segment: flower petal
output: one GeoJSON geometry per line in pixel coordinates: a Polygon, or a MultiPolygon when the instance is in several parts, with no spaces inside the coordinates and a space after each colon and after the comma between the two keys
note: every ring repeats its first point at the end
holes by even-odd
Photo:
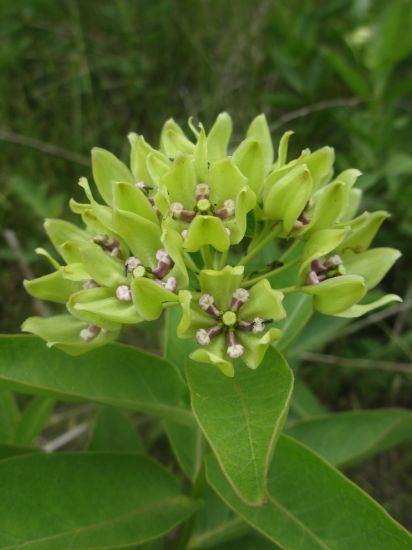
{"type": "Polygon", "coordinates": [[[130,185],[129,183],[116,183],[113,187],[113,198],[114,208],[131,212],[147,219],[154,223],[159,224],[158,218],[153,208],[145,194],[138,188],[134,185],[130,185]]]}
{"type": "Polygon", "coordinates": [[[368,289],[372,289],[380,282],[396,261],[401,255],[400,251],[392,248],[374,248],[359,254],[353,254],[349,256],[343,256],[344,264],[347,274],[354,274],[362,276],[364,279],[368,289]]]}
{"type": "Polygon", "coordinates": [[[247,179],[240,171],[231,158],[226,158],[213,162],[210,167],[209,173],[210,199],[216,208],[220,208],[226,199],[235,199],[242,188],[247,185],[247,179]]]}
{"type": "Polygon", "coordinates": [[[227,344],[223,335],[215,336],[209,345],[195,350],[189,356],[192,360],[204,363],[208,363],[219,368],[227,377],[234,377],[234,370],[232,362],[226,358],[226,352],[227,344]]]}
{"type": "Polygon", "coordinates": [[[190,224],[188,228],[188,233],[184,243],[185,249],[190,252],[194,252],[207,245],[211,245],[220,252],[222,252],[228,249],[230,245],[230,241],[224,225],[221,219],[211,216],[197,215],[190,224]]]}
{"type": "Polygon", "coordinates": [[[243,278],[244,268],[243,266],[232,267],[227,265],[225,268],[219,271],[206,269],[201,271],[199,276],[199,280],[202,293],[209,294],[214,297],[217,307],[223,311],[229,309],[232,299],[232,295],[235,290],[240,287],[243,278]]]}
{"type": "Polygon", "coordinates": [[[53,273],[31,280],[24,280],[24,286],[26,290],[30,295],[40,299],[60,303],[66,303],[70,296],[81,289],[81,283],[72,281],[65,278],[63,270],[58,270],[53,273]]]}
{"type": "Polygon", "coordinates": [[[313,260],[323,256],[337,249],[347,234],[347,229],[322,229],[312,234],[305,245],[302,254],[302,263],[299,273],[302,276],[312,261],[313,260]]]}
{"type": "Polygon", "coordinates": [[[131,287],[135,309],[142,318],[146,320],[153,320],[159,318],[163,311],[164,303],[171,302],[178,302],[179,300],[178,295],[166,289],[162,286],[154,281],[143,277],[137,277],[132,280],[131,287]]]}
{"type": "Polygon", "coordinates": [[[195,188],[197,181],[193,158],[186,155],[179,155],[174,161],[169,171],[162,177],[162,185],[166,186],[169,196],[169,203],[177,202],[180,203],[187,209],[192,210],[195,205],[195,188]]]}
{"type": "Polygon", "coordinates": [[[80,337],[81,330],[87,328],[88,324],[84,322],[74,318],[69,314],[52,316],[47,318],[39,317],[30,317],[22,324],[22,330],[36,335],[46,341],[49,347],[56,347],[72,355],[78,355],[104,345],[113,340],[118,336],[119,330],[111,331],[102,331],[98,334],[90,341],[83,341],[80,337]]]}
{"type": "Polygon", "coordinates": [[[90,244],[82,248],[80,252],[81,262],[89,275],[89,278],[95,281],[98,285],[106,287],[113,287],[124,283],[124,267],[122,262],[118,259],[109,255],[99,246],[95,244],[90,244]]]}
{"type": "Polygon", "coordinates": [[[179,292],[178,296],[182,311],[182,316],[177,328],[177,334],[179,338],[192,338],[196,335],[196,331],[200,328],[205,328],[214,326],[216,323],[213,318],[198,307],[193,301],[199,297],[195,297],[192,293],[186,290],[184,290],[179,292]]]}
{"type": "Polygon", "coordinates": [[[242,359],[250,369],[256,369],[260,364],[263,359],[269,345],[274,341],[280,339],[282,335],[282,331],[276,328],[271,328],[262,335],[258,335],[249,333],[239,333],[238,336],[239,342],[244,346],[245,350],[242,359]]]}
{"type": "Polygon", "coordinates": [[[367,289],[364,281],[362,277],[355,275],[345,275],[329,279],[312,286],[305,286],[301,287],[301,291],[314,296],[314,307],[321,313],[328,315],[334,315],[343,312],[358,302],[365,294],[367,289]]]}
{"type": "Polygon", "coordinates": [[[172,119],[167,120],[163,126],[160,139],[160,148],[169,158],[173,158],[183,153],[188,154],[192,154],[194,150],[194,145],[187,137],[180,126],[172,119]]]}
{"type": "Polygon", "coordinates": [[[207,139],[208,157],[211,162],[221,159],[227,156],[227,151],[228,145],[232,131],[232,120],[229,114],[225,112],[219,114],[209,133],[208,134],[207,139]]]}
{"type": "Polygon", "coordinates": [[[257,317],[264,319],[280,320],[286,316],[286,312],[282,305],[282,302],[284,297],[283,293],[272,288],[268,280],[265,279],[260,281],[250,288],[249,293],[249,300],[239,309],[239,318],[242,320],[252,320],[257,317]]]}
{"type": "Polygon", "coordinates": [[[248,184],[255,193],[258,194],[263,185],[265,174],[264,156],[262,148],[259,142],[254,139],[249,138],[244,140],[243,140],[236,150],[233,155],[233,160],[243,175],[247,177],[248,181],[248,184]]]}
{"type": "Polygon", "coordinates": [[[274,158],[274,154],[271,136],[270,132],[265,115],[261,114],[254,118],[249,127],[246,134],[247,138],[252,138],[257,141],[258,141],[261,146],[264,158],[264,162],[265,172],[267,173],[270,169],[273,163],[274,158]]]}
{"type": "Polygon", "coordinates": [[[104,149],[96,147],[92,149],[92,167],[93,177],[100,194],[106,203],[110,205],[112,204],[112,187],[115,182],[126,182],[133,183],[134,179],[132,174],[126,165],[122,162],[110,152],[104,149]]]}
{"type": "Polygon", "coordinates": [[[230,240],[231,244],[237,244],[244,238],[247,227],[247,214],[253,209],[256,204],[256,196],[249,186],[245,186],[239,192],[235,200],[236,205],[235,208],[235,218],[225,222],[225,226],[230,229],[230,240]]]}

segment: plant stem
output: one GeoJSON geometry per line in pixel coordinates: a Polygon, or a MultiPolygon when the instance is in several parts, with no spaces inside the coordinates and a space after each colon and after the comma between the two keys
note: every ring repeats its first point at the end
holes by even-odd
{"type": "Polygon", "coordinates": [[[246,288],[247,288],[265,278],[267,278],[286,270],[293,266],[299,262],[300,258],[298,258],[281,266],[274,269],[270,271],[263,273],[248,280],[242,285],[246,288]]]}
{"type": "Polygon", "coordinates": [[[268,244],[276,237],[280,230],[281,226],[277,223],[272,229],[266,237],[258,242],[239,262],[238,265],[244,265],[250,261],[253,258],[268,244]]]}
{"type": "MultiPolygon", "coordinates": [[[[174,547],[174,550],[184,550],[187,548],[193,529],[195,523],[195,519],[196,515],[194,514],[184,522],[181,528],[179,536],[174,547]]],[[[197,499],[202,496],[206,487],[206,481],[204,461],[203,460],[202,465],[196,478],[193,485],[190,495],[193,499],[197,499]]]]}

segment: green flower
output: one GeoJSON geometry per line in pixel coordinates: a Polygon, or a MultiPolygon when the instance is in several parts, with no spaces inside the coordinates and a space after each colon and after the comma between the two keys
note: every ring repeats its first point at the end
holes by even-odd
{"type": "Polygon", "coordinates": [[[180,155],[175,160],[170,170],[162,178],[162,189],[159,197],[155,199],[158,206],[163,215],[167,217],[166,224],[179,232],[183,236],[185,249],[190,252],[194,252],[207,245],[211,245],[220,252],[228,249],[230,245],[239,243],[245,234],[247,213],[255,206],[255,196],[253,192],[247,185],[247,180],[241,173],[232,160],[228,158],[212,162],[208,171],[205,180],[199,181],[196,171],[195,160],[192,156],[180,155]]]}
{"type": "Polygon", "coordinates": [[[213,364],[220,368],[227,376],[234,376],[233,360],[241,357],[248,367],[254,369],[259,366],[269,345],[281,336],[281,330],[274,328],[266,328],[269,324],[284,317],[285,311],[282,305],[283,294],[271,288],[268,280],[262,280],[247,290],[242,287],[244,268],[226,266],[222,271],[202,270],[199,278],[201,293],[195,293],[182,290],[179,294],[183,315],[177,330],[178,336],[184,338],[196,337],[197,341],[201,348],[194,351],[190,356],[194,360],[213,364]]]}

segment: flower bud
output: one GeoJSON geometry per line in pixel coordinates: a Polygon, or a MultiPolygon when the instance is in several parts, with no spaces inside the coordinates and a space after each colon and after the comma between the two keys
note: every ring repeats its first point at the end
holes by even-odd
{"type": "Polygon", "coordinates": [[[121,285],[117,287],[116,292],[116,296],[118,300],[127,302],[132,300],[132,294],[130,288],[126,285],[121,285]]]}

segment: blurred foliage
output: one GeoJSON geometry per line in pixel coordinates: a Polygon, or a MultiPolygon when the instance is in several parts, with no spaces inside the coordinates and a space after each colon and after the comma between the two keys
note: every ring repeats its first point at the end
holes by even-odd
{"type": "MultiPolygon", "coordinates": [[[[253,115],[265,111],[275,139],[290,128],[296,132],[291,144],[291,155],[308,146],[312,148],[328,144],[336,148],[338,169],[355,166],[364,172],[359,185],[366,190],[363,209],[388,209],[393,217],[382,228],[377,244],[400,248],[404,255],[385,282],[385,290],[412,298],[408,265],[412,263],[412,0],[288,0],[219,0],[95,1],[65,0],[0,0],[0,95],[0,144],[1,148],[0,227],[14,229],[22,248],[23,258],[38,275],[46,271],[44,261],[34,259],[33,248],[47,245],[41,222],[45,216],[69,216],[66,198],[82,195],[76,184],[80,175],[89,176],[88,152],[94,144],[107,148],[126,159],[128,154],[127,132],[137,131],[156,144],[162,122],[171,115],[183,124],[190,114],[209,124],[220,111],[229,110],[237,125],[234,132],[240,135],[253,115]]],[[[411,376],[396,372],[396,362],[410,363],[412,356],[411,316],[404,312],[345,334],[339,326],[314,348],[335,356],[393,362],[394,373],[304,362],[299,369],[323,401],[334,409],[399,405],[411,406],[411,376]]],[[[21,320],[32,312],[33,305],[21,288],[22,274],[9,247],[0,243],[1,332],[18,331],[21,320]]],[[[377,490],[400,517],[400,505],[412,510],[412,489],[410,482],[398,483],[406,491],[400,496],[377,490]]],[[[378,479],[383,471],[379,464],[363,476],[378,479]]],[[[152,349],[156,343],[149,331],[140,335],[152,349]]],[[[411,467],[411,450],[402,460],[411,467]]]]}

